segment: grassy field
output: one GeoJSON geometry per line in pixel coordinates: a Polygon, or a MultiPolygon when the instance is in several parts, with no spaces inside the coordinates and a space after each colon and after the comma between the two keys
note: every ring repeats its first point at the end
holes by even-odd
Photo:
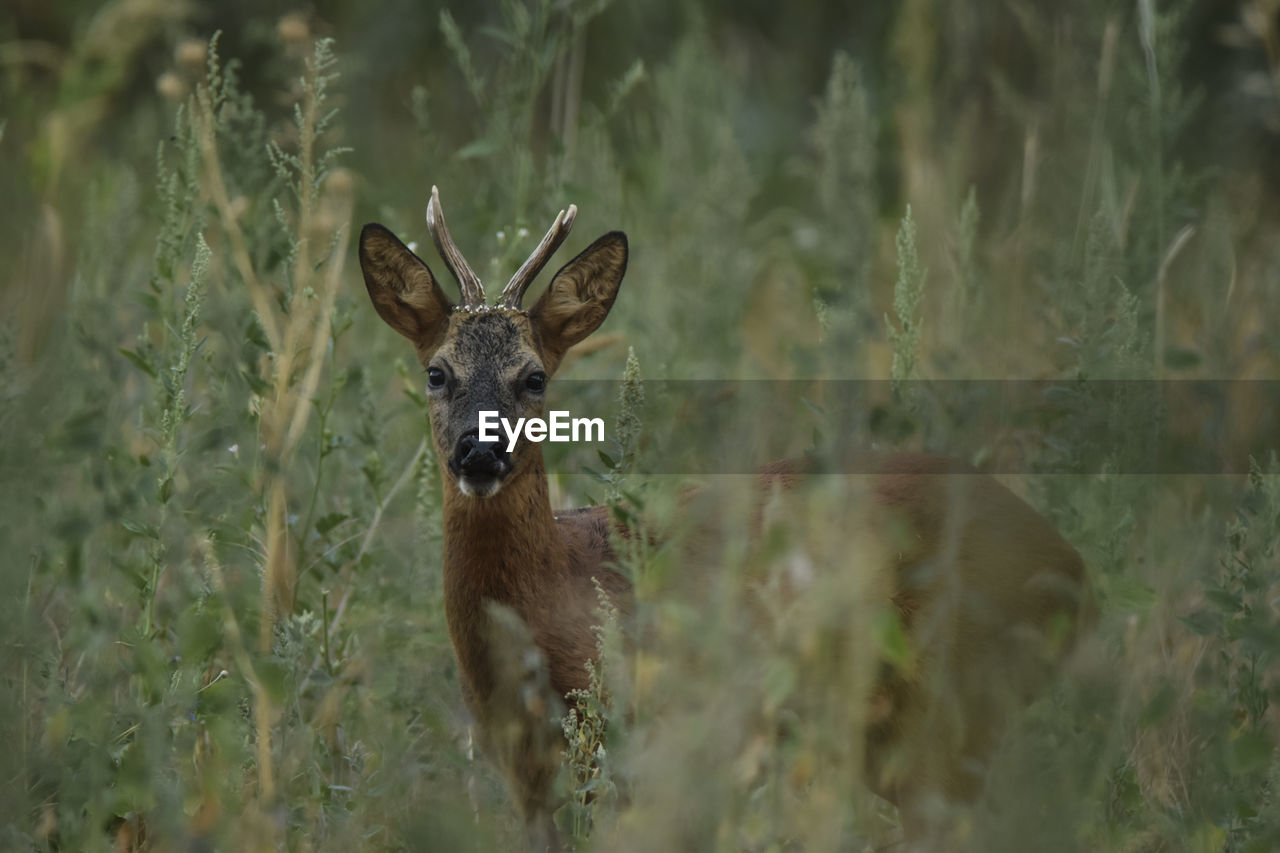
{"type": "MultiPolygon", "coordinates": [[[[789,453],[838,454],[871,445],[947,452],[993,472],[1050,518],[1087,561],[1100,617],[1069,670],[1010,728],[968,832],[972,850],[1263,851],[1280,849],[1280,159],[1280,10],[1273,0],[1205,0],[809,3],[517,0],[475,4],[193,3],[170,0],[18,2],[0,12],[0,252],[6,272],[0,297],[0,743],[0,850],[494,850],[516,846],[520,835],[500,777],[471,744],[440,598],[440,481],[429,441],[421,366],[369,306],[353,252],[360,225],[377,220],[425,248],[425,200],[438,184],[454,235],[484,281],[505,281],[561,207],[581,208],[564,260],[611,228],[628,232],[632,262],[610,320],[552,383],[555,406],[607,417],[608,443],[548,454],[556,503],[623,502],[629,514],[667,518],[681,490],[789,453]]],[[[602,703],[569,724],[561,823],[579,850],[863,851],[893,838],[896,815],[857,780],[859,710],[846,701],[860,673],[813,652],[801,622],[762,637],[741,624],[748,573],[792,559],[858,553],[842,527],[818,523],[849,499],[837,486],[811,496],[814,523],[782,529],[762,555],[722,541],[712,603],[685,600],[673,551],[632,548],[625,561],[657,643],[634,658],[619,654],[616,629],[603,630],[602,703]]],[[[828,603],[861,613],[856,580],[828,603]]]]}

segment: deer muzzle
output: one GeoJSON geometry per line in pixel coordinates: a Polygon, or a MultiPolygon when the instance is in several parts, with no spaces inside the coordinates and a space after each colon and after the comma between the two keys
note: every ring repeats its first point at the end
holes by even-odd
{"type": "Polygon", "coordinates": [[[490,442],[480,440],[477,428],[463,434],[458,441],[448,464],[450,470],[458,480],[464,492],[486,496],[495,492],[498,482],[510,469],[510,457],[501,440],[490,442]]]}

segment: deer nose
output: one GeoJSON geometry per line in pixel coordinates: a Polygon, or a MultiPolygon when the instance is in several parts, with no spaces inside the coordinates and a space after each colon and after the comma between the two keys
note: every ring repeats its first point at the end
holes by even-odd
{"type": "Polygon", "coordinates": [[[496,476],[501,474],[509,459],[509,455],[504,448],[501,441],[488,442],[479,440],[479,431],[477,427],[464,433],[458,441],[449,464],[455,475],[464,474],[474,476],[496,476]]]}

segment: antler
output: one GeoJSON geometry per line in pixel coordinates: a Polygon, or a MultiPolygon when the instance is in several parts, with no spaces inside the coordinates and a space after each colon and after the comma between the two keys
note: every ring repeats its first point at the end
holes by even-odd
{"type": "Polygon", "coordinates": [[[526,261],[517,271],[501,294],[498,303],[500,307],[519,309],[525,292],[533,280],[546,264],[554,253],[567,237],[577,214],[577,206],[571,204],[567,210],[560,211],[548,232],[526,261]]]}
{"type": "Polygon", "coordinates": [[[430,234],[444,262],[458,283],[462,300],[462,307],[466,310],[479,309],[485,305],[485,294],[480,280],[470,267],[450,236],[439,199],[437,187],[433,185],[426,213],[426,220],[430,234]]]}

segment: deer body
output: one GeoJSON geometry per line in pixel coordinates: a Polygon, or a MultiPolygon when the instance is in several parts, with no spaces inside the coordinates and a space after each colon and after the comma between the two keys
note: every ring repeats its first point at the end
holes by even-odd
{"type": "Polygon", "coordinates": [[[557,834],[550,817],[555,807],[552,791],[563,748],[560,720],[564,696],[589,687],[585,663],[597,654],[593,626],[599,623],[597,581],[622,613],[629,611],[630,587],[624,578],[604,566],[611,558],[607,517],[601,508],[552,515],[544,470],[536,465],[489,500],[465,496],[446,473],[444,492],[444,604],[466,704],[476,720],[482,746],[505,772],[535,848],[554,847],[557,834]]]}
{"type": "Polygon", "coordinates": [[[608,564],[613,559],[604,509],[553,514],[540,444],[522,440],[509,452],[505,443],[480,440],[479,411],[495,411],[508,420],[542,415],[545,384],[569,348],[594,331],[608,314],[626,268],[627,244],[621,232],[607,233],[557,273],[547,291],[530,310],[520,307],[524,291],[566,236],[577,208],[561,213],[537,249],[504,290],[497,305],[487,305],[481,283],[452,242],[434,187],[426,218],[435,243],[461,290],[460,304],[447,299],[426,264],[381,225],[366,225],[360,239],[360,260],[368,292],[381,318],[413,343],[426,372],[433,438],[443,480],[445,610],[465,697],[484,746],[506,773],[535,849],[557,846],[552,788],[563,746],[559,722],[565,694],[588,686],[586,663],[596,655],[592,627],[599,623],[597,582],[621,613],[629,611],[630,587],[608,564]]]}
{"type": "Polygon", "coordinates": [[[594,583],[598,581],[615,603],[625,607],[630,595],[629,583],[616,572],[604,567],[612,558],[607,520],[602,507],[552,516],[543,478],[539,497],[531,475],[527,493],[523,482],[509,497],[506,490],[478,507],[454,488],[445,487],[445,530],[444,590],[446,615],[464,686],[472,705],[493,693],[494,681],[486,626],[488,609],[494,604],[509,608],[526,626],[545,659],[551,686],[559,696],[588,687],[584,664],[596,655],[596,640],[591,628],[597,624],[598,595],[594,583]],[[524,525],[501,525],[521,510],[539,516],[524,525]]]}
{"type": "MultiPolygon", "coordinates": [[[[627,243],[620,231],[604,235],[561,269],[533,308],[521,308],[524,291],[565,237],[577,211],[572,206],[560,217],[493,307],[486,305],[482,286],[451,241],[434,187],[427,218],[436,246],[461,287],[461,303],[448,300],[425,264],[380,224],[365,225],[360,242],[360,260],[368,292],[380,316],[413,343],[426,372],[433,436],[443,482],[445,609],[465,698],[487,751],[505,771],[534,848],[557,846],[552,788],[563,747],[559,718],[567,693],[588,687],[587,662],[594,658],[600,587],[624,617],[631,611],[631,585],[612,568],[611,519],[604,507],[552,512],[540,444],[522,440],[508,453],[505,443],[479,440],[478,412],[492,409],[511,419],[543,414],[543,391],[566,352],[604,322],[626,269],[627,243]]],[[[875,689],[866,737],[869,783],[903,810],[904,822],[926,823],[929,797],[971,798],[980,787],[980,765],[999,732],[1008,693],[1025,693],[1043,667],[1042,640],[1059,618],[1074,619],[1081,606],[1084,571],[1078,555],[1036,511],[993,479],[942,457],[890,455],[867,460],[861,469],[872,474],[865,507],[853,507],[889,540],[880,574],[885,595],[917,649],[918,666],[911,672],[885,671],[875,689]]],[[[762,492],[793,487],[799,475],[782,465],[762,470],[762,492]]]]}
{"type": "Polygon", "coordinates": [[[1028,701],[1052,672],[1050,665],[1067,650],[1084,602],[1085,571],[1080,556],[1041,515],[1002,484],[959,461],[939,456],[901,453],[867,459],[865,470],[875,471],[871,512],[900,528],[891,549],[891,601],[918,659],[911,671],[886,673],[878,687],[879,715],[869,715],[866,748],[869,785],[899,806],[907,833],[928,834],[939,804],[972,802],[981,791],[985,765],[1011,710],[1028,701]]]}

